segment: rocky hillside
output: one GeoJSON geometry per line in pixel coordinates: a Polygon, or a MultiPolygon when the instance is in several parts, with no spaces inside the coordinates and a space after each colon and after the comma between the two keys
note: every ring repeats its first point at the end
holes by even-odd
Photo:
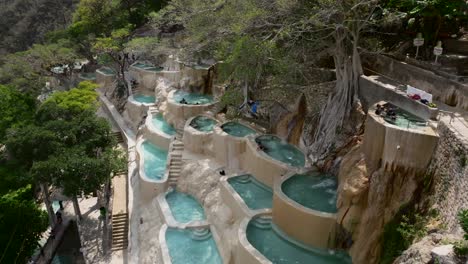
{"type": "Polygon", "coordinates": [[[72,20],[72,14],[75,6],[80,0],[0,0],[0,37],[0,55],[17,51],[25,50],[34,43],[40,42],[48,31],[60,29],[64,29],[72,20]]]}

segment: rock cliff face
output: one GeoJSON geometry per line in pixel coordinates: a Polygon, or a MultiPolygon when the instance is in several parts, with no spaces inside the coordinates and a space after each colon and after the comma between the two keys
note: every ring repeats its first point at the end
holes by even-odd
{"type": "Polygon", "coordinates": [[[424,178],[417,174],[413,173],[409,173],[405,170],[401,171],[398,169],[390,171],[385,168],[379,168],[374,171],[369,170],[363,151],[362,144],[358,143],[350,152],[343,157],[339,173],[340,184],[339,185],[339,193],[337,205],[338,209],[338,219],[345,229],[350,232],[353,243],[349,251],[353,259],[353,263],[379,263],[381,244],[381,238],[385,225],[392,220],[399,210],[401,206],[413,200],[419,191],[418,189],[424,178]]]}
{"type": "Polygon", "coordinates": [[[0,54],[4,54],[24,50],[34,43],[41,41],[45,34],[50,31],[60,29],[64,29],[72,21],[72,13],[79,0],[0,0],[0,34],[2,37],[0,40],[0,54]]]}

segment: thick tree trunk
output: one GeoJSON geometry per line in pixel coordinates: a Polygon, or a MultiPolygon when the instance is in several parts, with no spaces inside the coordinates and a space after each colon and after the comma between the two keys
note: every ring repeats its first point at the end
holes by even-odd
{"type": "Polygon", "coordinates": [[[74,207],[75,214],[80,221],[82,218],[82,217],[79,205],[78,200],[76,195],[75,194],[72,198],[73,207],[74,207]]]}
{"type": "Polygon", "coordinates": [[[43,191],[44,198],[45,199],[43,199],[46,206],[47,211],[49,220],[49,223],[52,228],[55,226],[56,221],[55,216],[51,203],[49,199],[48,187],[47,184],[43,183],[41,183],[40,186],[42,193],[43,191]]]}
{"type": "Polygon", "coordinates": [[[322,160],[340,146],[343,140],[340,136],[343,136],[345,122],[349,121],[355,103],[358,99],[359,77],[362,73],[362,69],[360,57],[357,49],[358,41],[358,33],[352,35],[343,28],[337,28],[335,34],[335,44],[334,59],[336,70],[336,85],[334,93],[329,97],[327,102],[321,112],[319,124],[314,137],[314,142],[311,147],[310,157],[314,162],[322,160]],[[353,37],[353,43],[351,49],[347,44],[348,38],[353,37]]]}

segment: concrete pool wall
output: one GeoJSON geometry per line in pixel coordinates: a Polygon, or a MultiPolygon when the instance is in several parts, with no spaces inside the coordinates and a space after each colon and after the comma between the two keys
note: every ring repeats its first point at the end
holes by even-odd
{"type": "MultiPolygon", "coordinates": [[[[159,194],[165,192],[169,186],[168,180],[169,172],[168,167],[170,163],[170,159],[168,155],[165,167],[166,169],[162,178],[158,180],[151,179],[146,175],[144,167],[144,162],[142,145],[147,139],[142,136],[137,139],[136,148],[136,159],[138,166],[140,192],[140,196],[143,201],[150,201],[154,198],[159,194]]],[[[164,146],[158,146],[163,147],[164,146]]]]}
{"type": "MultiPolygon", "coordinates": [[[[139,102],[134,99],[134,95],[130,95],[127,100],[127,104],[125,106],[125,110],[123,114],[124,118],[131,128],[135,131],[137,130],[138,126],[144,122],[143,118],[146,114],[151,106],[155,106],[156,105],[155,101],[154,103],[143,103],[139,102]]],[[[150,94],[143,93],[141,94],[147,95],[154,96],[154,93],[150,94]]]]}
{"type": "MultiPolygon", "coordinates": [[[[214,134],[213,130],[208,132],[200,131],[191,126],[191,121],[199,116],[195,116],[188,119],[185,124],[184,129],[184,135],[183,140],[185,149],[189,151],[194,153],[199,154],[210,156],[215,156],[215,153],[213,151],[213,134],[214,134]]],[[[213,118],[209,116],[204,116],[208,118],[213,118]]]]}
{"type": "Polygon", "coordinates": [[[295,172],[275,181],[273,199],[273,222],[287,235],[307,245],[318,248],[334,248],[335,235],[337,223],[336,222],[336,214],[332,213],[323,212],[306,207],[289,198],[282,190],[282,186],[284,182],[295,175],[295,172]]]}
{"type": "MultiPolygon", "coordinates": [[[[242,169],[245,158],[246,147],[247,137],[236,137],[228,134],[221,128],[223,124],[216,124],[213,129],[213,154],[215,159],[221,164],[225,164],[227,168],[236,169],[242,169]]],[[[243,125],[248,127],[254,130],[252,127],[242,122],[238,122],[243,125]]]]}
{"type": "Polygon", "coordinates": [[[161,193],[157,196],[157,199],[153,201],[156,207],[159,211],[164,217],[166,224],[170,227],[184,229],[182,228],[193,227],[209,227],[210,223],[206,220],[198,221],[192,221],[188,223],[181,223],[177,221],[173,215],[169,205],[166,199],[166,197],[169,193],[173,191],[173,189],[172,188],[168,188],[165,192],[161,193]]]}
{"type": "Polygon", "coordinates": [[[152,120],[155,115],[161,114],[157,111],[153,111],[149,110],[147,112],[147,117],[145,122],[145,126],[143,129],[143,133],[148,140],[149,140],[156,145],[163,147],[165,149],[169,149],[172,139],[174,139],[174,136],[166,134],[163,132],[154,127],[153,122],[152,120]]]}
{"type": "Polygon", "coordinates": [[[174,61],[170,59],[171,62],[164,63],[164,69],[156,71],[154,70],[149,70],[134,66],[137,63],[135,63],[129,67],[129,72],[132,77],[138,81],[139,85],[138,87],[142,90],[149,91],[153,91],[156,86],[159,79],[167,79],[173,86],[178,88],[187,87],[201,88],[205,86],[205,82],[209,77],[209,69],[198,69],[187,66],[180,62],[174,61]]]}
{"type": "Polygon", "coordinates": [[[201,115],[210,110],[217,102],[215,101],[205,104],[195,105],[181,104],[174,101],[174,94],[179,90],[173,90],[168,93],[167,99],[165,103],[165,108],[163,112],[163,115],[166,120],[177,129],[183,129],[187,120],[188,119],[196,116],[201,115]]]}
{"type": "Polygon", "coordinates": [[[275,180],[280,178],[290,171],[299,172],[303,169],[290,166],[287,164],[274,159],[259,149],[257,144],[255,141],[256,136],[251,135],[246,138],[245,145],[245,152],[243,158],[242,169],[249,172],[253,175],[255,175],[255,178],[269,187],[273,188],[275,180]]]}
{"type": "Polygon", "coordinates": [[[417,172],[421,172],[425,171],[432,157],[438,142],[439,136],[431,124],[416,129],[410,128],[402,128],[386,122],[383,117],[375,114],[376,104],[384,105],[387,102],[381,101],[369,108],[366,123],[366,128],[364,133],[363,148],[368,167],[372,171],[382,166],[391,171],[401,168],[407,171],[417,172]]]}
{"type": "Polygon", "coordinates": [[[271,213],[271,209],[262,209],[254,210],[250,209],[244,201],[242,197],[235,191],[233,187],[229,184],[228,179],[245,175],[246,174],[238,174],[240,175],[227,176],[221,177],[219,187],[220,185],[220,194],[222,198],[224,203],[230,208],[233,214],[236,221],[241,220],[247,217],[251,217],[257,214],[262,213],[271,213]]]}
{"type": "Polygon", "coordinates": [[[271,264],[273,263],[269,260],[262,254],[248,241],[247,236],[247,227],[250,221],[255,217],[264,216],[268,216],[272,213],[260,213],[253,216],[244,218],[241,222],[238,231],[238,242],[235,248],[235,264],[271,264]]]}
{"type": "MultiPolygon", "coordinates": [[[[114,74],[108,74],[100,69],[97,69],[96,72],[96,83],[105,90],[111,86],[112,86],[116,78],[116,75],[114,74]]],[[[109,68],[108,68],[109,70],[111,69],[109,68]]]]}
{"type": "MultiPolygon", "coordinates": [[[[163,261],[164,264],[172,264],[172,260],[170,256],[169,248],[166,239],[166,232],[169,227],[167,224],[163,224],[159,232],[159,239],[161,250],[162,257],[163,261]]],[[[208,225],[207,228],[209,228],[213,239],[214,240],[217,247],[219,253],[224,264],[229,264],[229,254],[223,250],[222,244],[221,243],[220,238],[213,225],[208,225]]],[[[206,227],[204,226],[191,226],[193,227],[182,228],[185,229],[194,229],[202,227],[206,227]]]]}

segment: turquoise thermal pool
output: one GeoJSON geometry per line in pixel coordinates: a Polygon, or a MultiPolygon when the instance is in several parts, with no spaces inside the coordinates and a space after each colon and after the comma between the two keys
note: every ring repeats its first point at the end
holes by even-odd
{"type": "Polygon", "coordinates": [[[154,104],[156,100],[155,97],[156,96],[151,96],[140,94],[135,94],[133,97],[135,101],[139,102],[140,103],[150,104],[154,104]]]}
{"type": "Polygon", "coordinates": [[[403,128],[409,128],[416,129],[421,128],[426,126],[426,121],[402,109],[398,108],[395,110],[396,118],[392,119],[392,118],[388,116],[384,116],[384,120],[389,123],[397,126],[403,128]]]}
{"type": "Polygon", "coordinates": [[[275,136],[271,135],[263,135],[256,138],[255,140],[260,149],[263,150],[266,154],[272,158],[285,163],[291,166],[298,167],[305,167],[305,157],[303,153],[298,149],[294,146],[281,140],[281,139],[275,136]]]}
{"type": "Polygon", "coordinates": [[[253,210],[261,209],[272,208],[272,198],[273,196],[272,189],[267,186],[256,180],[254,176],[250,175],[242,175],[240,176],[232,177],[227,180],[228,182],[233,188],[241,197],[249,208],[253,210]]]}
{"type": "Polygon", "coordinates": [[[96,80],[96,73],[80,73],[79,76],[81,78],[87,80],[96,80]]]}
{"type": "Polygon", "coordinates": [[[336,213],[337,211],[336,204],[338,183],[335,177],[329,175],[316,173],[317,174],[298,174],[294,175],[283,182],[281,187],[283,192],[290,198],[296,202],[308,208],[329,213],[336,213]]]}
{"type": "Polygon", "coordinates": [[[190,195],[183,193],[175,191],[170,191],[166,196],[167,203],[168,203],[173,216],[174,216],[175,220],[181,223],[187,223],[193,221],[198,221],[205,220],[206,218],[203,208],[198,202],[197,200],[190,195]]]}
{"type": "Polygon", "coordinates": [[[351,259],[345,252],[339,251],[324,250],[301,245],[300,242],[295,241],[284,234],[272,223],[271,218],[258,217],[251,220],[248,224],[246,233],[247,239],[252,245],[256,249],[269,260],[273,263],[278,264],[307,264],[311,263],[330,264],[342,264],[347,263],[352,264],[351,259]]]}
{"type": "Polygon", "coordinates": [[[149,64],[147,64],[138,62],[132,65],[134,67],[149,71],[154,71],[156,72],[164,70],[164,68],[162,67],[156,66],[149,64]]]}
{"type": "Polygon", "coordinates": [[[152,123],[155,128],[160,131],[168,135],[174,135],[176,134],[176,130],[169,124],[166,121],[163,117],[162,114],[157,114],[152,116],[152,123]]]}
{"type": "Polygon", "coordinates": [[[190,126],[194,128],[199,131],[204,132],[211,132],[216,124],[217,122],[216,120],[203,116],[197,116],[199,117],[195,117],[190,123],[190,126]]]}
{"type": "Polygon", "coordinates": [[[168,228],[165,235],[170,257],[173,264],[223,264],[222,260],[216,244],[209,229],[183,229],[168,228]]]}
{"type": "Polygon", "coordinates": [[[190,105],[201,105],[208,104],[214,102],[213,96],[204,94],[196,93],[190,93],[180,90],[179,90],[174,93],[173,100],[178,103],[190,105]],[[184,102],[185,99],[185,104],[184,102]]]}
{"type": "Polygon", "coordinates": [[[104,67],[97,70],[97,71],[103,74],[108,75],[115,75],[115,71],[110,68],[104,67]]]}
{"type": "Polygon", "coordinates": [[[220,127],[224,130],[223,131],[230,135],[237,137],[244,137],[251,134],[255,134],[256,132],[252,129],[248,127],[237,122],[229,122],[224,124],[220,127]]]}
{"type": "Polygon", "coordinates": [[[153,144],[145,140],[141,145],[143,152],[144,171],[146,175],[149,179],[156,180],[161,180],[165,174],[166,168],[166,164],[168,152],[153,144]]]}

